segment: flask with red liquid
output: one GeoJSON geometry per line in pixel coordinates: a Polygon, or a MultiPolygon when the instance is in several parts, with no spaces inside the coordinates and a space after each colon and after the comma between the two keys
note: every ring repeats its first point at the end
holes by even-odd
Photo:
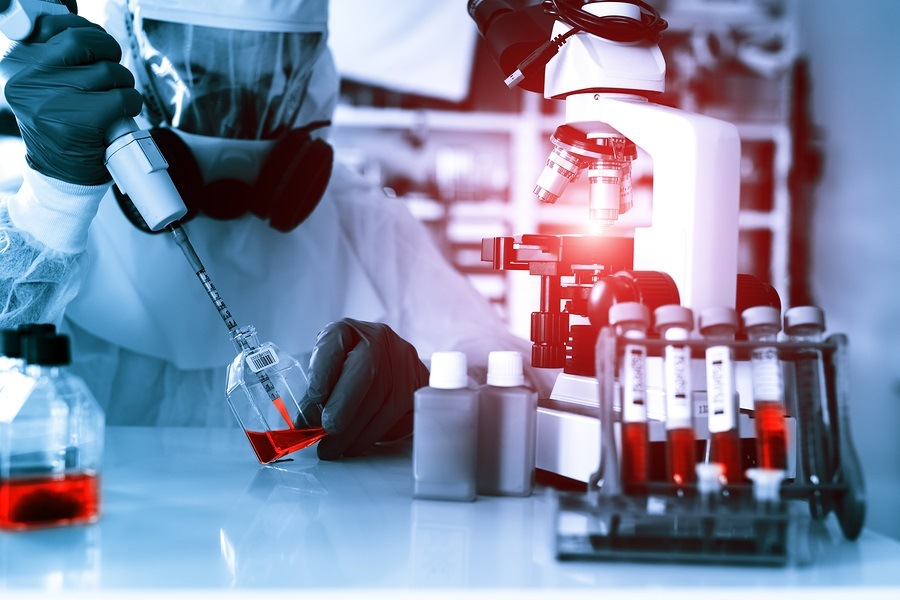
{"type": "Polygon", "coordinates": [[[18,530],[95,522],[100,515],[100,472],[104,442],[105,415],[82,379],[69,372],[70,354],[69,340],[65,335],[23,335],[22,352],[26,362],[27,382],[12,389],[4,387],[0,412],[0,528],[18,530]]]}
{"type": "Polygon", "coordinates": [[[716,340],[732,342],[739,327],[738,314],[732,307],[708,307],[699,313],[699,327],[701,334],[712,343],[705,351],[708,410],[708,427],[710,438],[710,461],[722,465],[722,475],[728,483],[737,483],[744,479],[741,455],[739,423],[739,398],[736,388],[735,365],[734,351],[730,346],[713,344],[716,340]]]}
{"type": "Polygon", "coordinates": [[[646,380],[646,347],[642,344],[629,344],[627,340],[643,340],[650,323],[650,315],[647,307],[637,302],[614,303],[609,311],[609,323],[616,328],[616,334],[626,340],[621,358],[618,378],[622,395],[621,411],[622,482],[627,492],[630,487],[646,485],[649,479],[649,435],[647,415],[646,380]]]}
{"type": "MultiPolygon", "coordinates": [[[[761,346],[751,350],[751,369],[755,428],[757,440],[757,466],[766,469],[786,470],[787,466],[784,384],[781,363],[776,346],[761,346]]],[[[781,329],[781,315],[777,308],[766,306],[755,306],[743,311],[742,316],[745,332],[749,341],[756,342],[776,342],[778,333],[781,329]]]]}
{"type": "Polygon", "coordinates": [[[688,340],[694,325],[693,313],[690,309],[676,304],[659,306],[654,312],[655,327],[661,338],[670,343],[665,346],[664,356],[665,410],[667,481],[678,486],[694,482],[696,462],[695,435],[693,427],[693,390],[691,374],[691,349],[686,345],[677,343],[688,340]]]}
{"type": "Polygon", "coordinates": [[[255,326],[236,327],[231,333],[237,354],[227,371],[226,392],[228,403],[249,441],[260,463],[266,464],[315,443],[327,434],[321,426],[321,407],[317,405],[302,406],[301,401],[308,387],[306,371],[298,361],[271,342],[259,343],[255,326]]]}

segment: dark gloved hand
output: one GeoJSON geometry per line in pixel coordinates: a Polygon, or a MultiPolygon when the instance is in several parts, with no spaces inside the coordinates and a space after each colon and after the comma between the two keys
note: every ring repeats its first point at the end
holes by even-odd
{"type": "Polygon", "coordinates": [[[324,460],[357,455],[376,442],[399,438],[412,432],[413,393],[428,384],[429,372],[420,360],[414,347],[400,337],[388,325],[346,319],[329,324],[320,332],[310,362],[308,392],[300,402],[303,408],[313,403],[323,404],[322,425],[329,434],[318,443],[318,457],[324,460]]]}
{"type": "Polygon", "coordinates": [[[42,16],[37,22],[34,33],[24,42],[14,44],[0,62],[0,82],[7,101],[17,118],[27,152],[27,159],[32,168],[48,176],[71,183],[94,185],[109,182],[110,176],[104,164],[105,134],[108,127],[120,118],[136,116],[141,111],[142,99],[134,87],[134,78],[128,69],[119,64],[121,49],[115,39],[98,26],[75,14],[42,16]]]}

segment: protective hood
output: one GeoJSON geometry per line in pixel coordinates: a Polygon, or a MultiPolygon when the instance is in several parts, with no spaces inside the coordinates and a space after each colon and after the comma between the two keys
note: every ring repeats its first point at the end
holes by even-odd
{"type": "MultiPolygon", "coordinates": [[[[165,16],[174,22],[190,22],[198,25],[228,27],[249,30],[266,27],[274,31],[318,31],[327,35],[327,0],[255,0],[243,2],[236,0],[194,0],[187,2],[180,0],[107,0],[101,25],[119,42],[123,49],[123,64],[135,74],[139,91],[145,92],[146,70],[140,59],[137,41],[130,33],[134,14],[126,9],[126,1],[131,10],[142,10],[145,17],[151,15],[160,20],[165,16]],[[219,25],[211,25],[214,20],[219,25]]],[[[298,128],[313,122],[331,120],[339,96],[339,78],[330,49],[326,46],[315,62],[306,94],[293,126],[298,128]]],[[[159,124],[153,115],[148,114],[145,107],[144,124],[159,124]]],[[[320,128],[315,135],[324,136],[328,132],[320,128]]]]}
{"type": "Polygon", "coordinates": [[[144,17],[173,22],[231,29],[278,32],[327,32],[328,14],[328,0],[189,0],[129,0],[129,9],[133,12],[141,12],[144,17]]]}

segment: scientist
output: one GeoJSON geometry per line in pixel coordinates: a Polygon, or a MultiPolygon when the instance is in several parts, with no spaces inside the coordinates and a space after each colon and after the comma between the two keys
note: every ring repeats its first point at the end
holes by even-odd
{"type": "Polygon", "coordinates": [[[238,322],[255,325],[262,340],[271,340],[309,365],[309,401],[323,403],[322,423],[329,435],[317,447],[321,459],[356,455],[377,442],[410,432],[413,391],[427,383],[428,371],[420,359],[436,350],[461,349],[473,365],[484,365],[489,350],[528,347],[504,328],[493,310],[443,258],[424,229],[399,202],[387,198],[333,158],[324,136],[337,99],[338,79],[327,45],[327,4],[326,0],[130,0],[107,5],[105,30],[74,14],[42,17],[30,41],[14,45],[0,62],[0,81],[20,126],[29,165],[20,191],[0,203],[0,327],[12,327],[24,322],[54,322],[71,336],[75,371],[87,380],[112,425],[222,426],[235,423],[225,402],[224,369],[235,354],[221,320],[171,237],[149,233],[127,198],[113,188],[103,163],[105,129],[123,116],[135,116],[153,132],[190,211],[184,228],[238,322]]]}

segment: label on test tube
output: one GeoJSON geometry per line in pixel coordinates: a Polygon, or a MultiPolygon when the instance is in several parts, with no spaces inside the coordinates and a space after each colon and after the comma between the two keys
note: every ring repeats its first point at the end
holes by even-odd
{"type": "Polygon", "coordinates": [[[780,363],[776,349],[767,347],[755,349],[752,354],[752,379],[753,395],[755,400],[781,401],[784,397],[784,386],[780,363]]]}
{"type": "Polygon", "coordinates": [[[731,399],[735,391],[734,373],[730,347],[715,346],[707,349],[706,353],[707,393],[709,407],[708,412],[708,428],[710,432],[715,433],[729,431],[737,427],[737,417],[734,413],[733,406],[731,399]]]}
{"type": "Polygon", "coordinates": [[[636,345],[625,345],[624,353],[622,417],[623,422],[643,422],[647,420],[647,414],[645,380],[646,347],[636,345]]]}
{"type": "Polygon", "coordinates": [[[263,348],[255,352],[251,353],[246,356],[246,361],[250,369],[255,373],[256,373],[279,362],[277,354],[270,348],[263,348]]]}
{"type": "Polygon", "coordinates": [[[687,428],[692,427],[690,349],[683,346],[666,346],[665,351],[665,361],[664,365],[666,381],[666,429],[687,428]]]}

